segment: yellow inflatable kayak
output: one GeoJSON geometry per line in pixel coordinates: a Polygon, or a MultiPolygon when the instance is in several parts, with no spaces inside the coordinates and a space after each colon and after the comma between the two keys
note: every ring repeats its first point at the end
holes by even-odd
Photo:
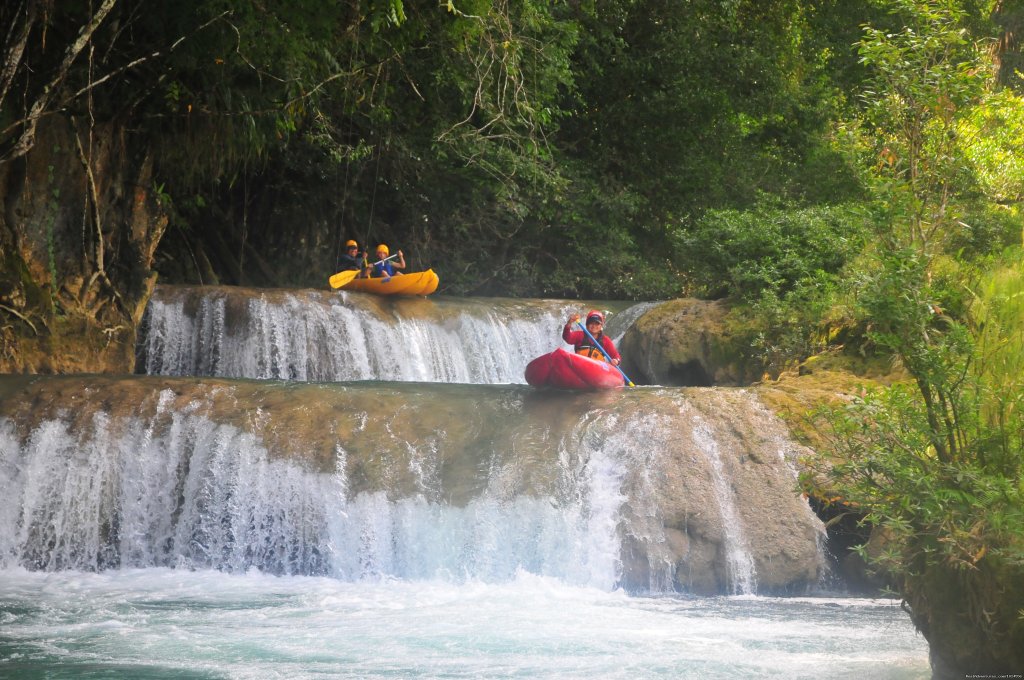
{"type": "Polygon", "coordinates": [[[439,283],[439,277],[431,270],[398,275],[387,278],[357,278],[342,286],[341,290],[365,292],[380,295],[398,295],[409,296],[428,295],[436,291],[439,283]]]}

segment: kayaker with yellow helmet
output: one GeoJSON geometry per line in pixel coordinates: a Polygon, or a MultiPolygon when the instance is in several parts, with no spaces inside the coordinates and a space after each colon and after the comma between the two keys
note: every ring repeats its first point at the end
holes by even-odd
{"type": "Polygon", "coordinates": [[[359,250],[358,243],[354,240],[349,239],[345,244],[345,251],[339,256],[338,269],[342,271],[351,270],[361,270],[363,266],[363,258],[359,250]]]}
{"type": "Polygon", "coordinates": [[[389,258],[390,252],[387,244],[381,244],[377,246],[375,253],[377,262],[373,264],[370,270],[370,275],[372,278],[389,277],[402,274],[397,269],[404,269],[406,266],[402,250],[398,250],[395,259],[390,259],[386,261],[381,261],[389,258]]]}
{"type": "Polygon", "coordinates": [[[618,366],[621,358],[611,338],[603,333],[604,314],[597,310],[592,310],[587,313],[585,325],[587,332],[573,328],[581,319],[580,314],[574,313],[564,327],[562,334],[563,340],[568,343],[574,345],[575,352],[597,360],[606,361],[610,358],[612,364],[618,366]],[[595,343],[600,344],[600,349],[595,343]]]}

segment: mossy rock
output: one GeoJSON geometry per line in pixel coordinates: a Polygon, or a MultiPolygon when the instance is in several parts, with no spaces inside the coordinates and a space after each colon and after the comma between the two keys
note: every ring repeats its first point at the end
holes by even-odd
{"type": "Polygon", "coordinates": [[[810,418],[811,414],[821,406],[848,401],[872,389],[881,388],[910,379],[905,371],[886,358],[866,358],[840,351],[828,351],[812,357],[793,369],[782,373],[775,379],[760,381],[755,388],[761,400],[788,424],[793,435],[802,443],[816,450],[824,449],[824,443],[810,418]]]}
{"type": "Polygon", "coordinates": [[[727,322],[728,307],[723,301],[708,301],[685,298],[666,302],[650,310],[638,319],[625,334],[620,344],[624,369],[638,384],[654,384],[666,386],[733,386],[748,385],[759,376],[759,371],[752,369],[737,348],[727,322]]]}
{"type": "Polygon", "coordinates": [[[988,555],[970,568],[947,565],[928,565],[906,583],[905,594],[914,623],[928,641],[934,677],[939,679],[960,678],[974,674],[978,677],[1016,677],[1024,668],[1024,571],[1021,565],[988,555]]]}

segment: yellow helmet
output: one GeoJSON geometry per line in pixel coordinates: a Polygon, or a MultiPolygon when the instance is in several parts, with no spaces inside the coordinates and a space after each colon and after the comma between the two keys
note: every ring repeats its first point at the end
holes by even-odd
{"type": "Polygon", "coordinates": [[[354,240],[351,240],[351,239],[346,242],[345,247],[347,248],[354,247],[358,247],[358,243],[354,240]]]}
{"type": "Polygon", "coordinates": [[[383,244],[377,245],[376,252],[379,252],[377,253],[383,252],[386,256],[390,254],[389,250],[387,245],[383,244]]]}

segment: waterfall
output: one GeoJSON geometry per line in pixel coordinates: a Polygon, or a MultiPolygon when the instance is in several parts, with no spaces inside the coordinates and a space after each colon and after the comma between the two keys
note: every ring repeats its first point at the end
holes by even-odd
{"type": "MultiPolygon", "coordinates": [[[[561,345],[560,331],[570,313],[583,311],[590,303],[555,301],[424,299],[391,300],[344,292],[255,290],[220,288],[157,287],[147,308],[138,353],[138,370],[151,375],[193,375],[312,381],[380,380],[488,384],[524,383],[523,368],[533,358],[561,345]]],[[[616,340],[650,303],[630,306],[619,303],[604,303],[623,312],[621,320],[611,315],[608,333],[616,340]]]]}
{"type": "MultiPolygon", "coordinates": [[[[525,470],[518,459],[486,451],[481,492],[462,505],[447,503],[440,479],[442,460],[435,444],[404,441],[407,457],[386,463],[406,468],[415,480],[413,493],[398,496],[393,488],[350,493],[349,453],[339,446],[332,471],[318,472],[301,463],[276,457],[254,433],[211,419],[200,401],[172,408],[175,392],[164,388],[142,410],[148,415],[112,415],[102,409],[69,418],[45,419],[21,435],[11,419],[0,420],[0,488],[6,499],[0,523],[0,559],[4,568],[17,565],[46,570],[169,566],[243,572],[251,568],[278,574],[325,574],[348,580],[389,577],[424,579],[508,581],[520,570],[608,590],[615,587],[621,576],[619,521],[628,460],[620,441],[606,446],[607,430],[619,428],[614,419],[585,420],[560,442],[557,456],[546,469],[525,470]],[[522,493],[528,475],[551,475],[550,493],[522,493]]],[[[393,452],[379,451],[383,461],[393,452]]]]}
{"type": "Polygon", "coordinates": [[[154,421],[115,422],[102,413],[95,413],[86,432],[75,431],[66,421],[48,420],[40,423],[22,445],[13,438],[10,421],[4,422],[0,442],[0,487],[9,501],[0,536],[0,557],[6,566],[19,565],[43,570],[165,566],[212,567],[238,572],[253,566],[276,573],[323,573],[326,555],[321,535],[326,524],[327,499],[338,496],[332,478],[313,475],[286,461],[272,461],[252,435],[190,414],[172,414],[162,433],[154,433],[154,421]]]}
{"type": "Polygon", "coordinates": [[[550,393],[519,386],[425,385],[418,383],[273,383],[219,379],[91,376],[36,378],[0,392],[0,526],[0,566],[46,570],[173,567],[331,576],[348,581],[389,578],[506,582],[523,572],[606,590],[622,587],[639,592],[749,592],[798,589],[817,582],[821,569],[816,542],[821,526],[793,490],[792,470],[777,461],[782,423],[770,419],[751,394],[710,389],[651,389],[573,394],[550,393]]]}
{"type": "Polygon", "coordinates": [[[695,440],[710,464],[715,499],[721,516],[722,528],[726,539],[725,546],[730,590],[735,594],[753,594],[756,589],[756,573],[753,559],[747,546],[747,540],[736,509],[736,499],[725,471],[717,443],[706,423],[698,415],[692,414],[696,423],[693,430],[695,440]]]}
{"type": "Polygon", "coordinates": [[[143,376],[42,378],[0,385],[0,491],[9,502],[0,510],[0,559],[4,565],[46,570],[175,567],[333,576],[348,581],[383,578],[505,581],[523,572],[607,590],[712,593],[793,592],[817,583],[825,562],[819,551],[821,524],[795,491],[793,468],[782,452],[790,443],[786,427],[745,390],[650,388],[571,394],[484,383],[519,383],[528,360],[561,344],[560,331],[570,312],[612,306],[607,332],[616,339],[650,306],[549,301],[426,299],[392,300],[329,292],[158,287],[147,312],[138,354],[143,376]]]}
{"type": "Polygon", "coordinates": [[[783,422],[760,403],[758,389],[648,387],[583,393],[538,390],[519,384],[527,361],[558,346],[567,315],[593,307],[612,311],[606,330],[616,341],[650,305],[598,304],[551,300],[380,299],[342,292],[158,287],[146,313],[136,357],[141,376],[0,376],[0,607],[4,612],[0,675],[105,674],[232,677],[443,677],[813,677],[825,664],[851,676],[906,678],[927,667],[927,651],[897,604],[769,597],[815,592],[827,563],[819,547],[825,529],[796,489],[794,463],[801,451],[783,422]]]}

